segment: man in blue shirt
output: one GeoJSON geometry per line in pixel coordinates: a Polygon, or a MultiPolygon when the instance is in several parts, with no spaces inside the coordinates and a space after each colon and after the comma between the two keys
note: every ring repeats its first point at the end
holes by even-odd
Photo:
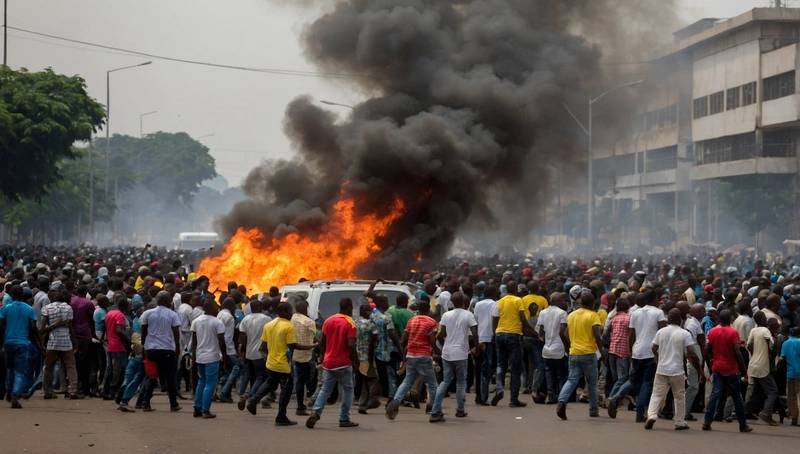
{"type": "Polygon", "coordinates": [[[11,407],[17,409],[22,407],[19,402],[19,398],[27,391],[31,384],[34,370],[31,366],[30,351],[32,344],[42,351],[36,324],[36,315],[32,307],[24,300],[24,289],[18,285],[13,285],[10,292],[12,301],[0,308],[0,345],[5,353],[7,372],[10,381],[11,407]]]}
{"type": "Polygon", "coordinates": [[[792,327],[789,332],[790,338],[783,343],[781,349],[780,360],[787,362],[788,405],[791,418],[791,423],[794,427],[798,425],[798,399],[800,396],[800,327],[792,327]]]}

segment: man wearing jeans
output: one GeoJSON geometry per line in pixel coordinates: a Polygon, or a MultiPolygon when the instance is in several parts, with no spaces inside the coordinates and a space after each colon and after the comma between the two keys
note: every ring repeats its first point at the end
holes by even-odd
{"type": "Polygon", "coordinates": [[[563,420],[567,420],[566,409],[568,400],[577,387],[581,377],[585,377],[589,394],[589,417],[599,417],[597,390],[598,368],[597,353],[602,346],[601,331],[602,325],[599,315],[594,309],[595,300],[590,292],[584,291],[580,297],[580,308],[571,313],[567,318],[567,329],[570,343],[569,360],[569,376],[558,397],[557,416],[563,420]]]}
{"type": "Polygon", "coordinates": [[[192,333],[192,338],[190,350],[197,366],[199,376],[195,392],[193,416],[211,420],[217,416],[210,411],[213,394],[218,381],[220,364],[221,359],[225,362],[227,354],[224,323],[217,317],[218,307],[213,301],[207,301],[204,306],[205,314],[195,319],[190,326],[192,333]]]}
{"type": "Polygon", "coordinates": [[[319,348],[323,355],[323,380],[321,389],[314,405],[312,413],[306,421],[306,427],[312,429],[319,420],[326,403],[337,383],[341,390],[341,402],[339,418],[339,427],[357,427],[358,424],[350,420],[349,413],[353,398],[353,364],[357,362],[357,353],[355,348],[357,334],[356,323],[352,320],[353,304],[349,298],[343,298],[340,302],[340,312],[325,320],[322,327],[322,335],[319,348]]]}
{"type": "Polygon", "coordinates": [[[619,297],[616,303],[616,313],[609,321],[606,328],[605,335],[609,340],[609,362],[613,384],[608,396],[613,396],[617,394],[619,390],[628,380],[630,367],[630,346],[629,327],[630,323],[629,304],[627,297],[619,297]]]}
{"type": "Polygon", "coordinates": [[[225,328],[224,336],[227,356],[227,364],[219,399],[221,403],[232,403],[231,393],[234,385],[242,370],[242,365],[237,351],[234,337],[235,331],[235,320],[233,314],[235,312],[236,304],[235,300],[231,297],[227,297],[222,304],[223,309],[218,313],[217,317],[223,324],[225,328]]]}
{"type": "Polygon", "coordinates": [[[711,430],[711,426],[723,388],[727,389],[734,402],[740,432],[751,432],[752,428],[747,423],[743,400],[740,391],[740,372],[745,371],[746,367],[739,348],[741,341],[737,331],[730,326],[732,313],[726,309],[719,312],[719,325],[709,331],[704,357],[707,365],[713,374],[713,386],[706,410],[705,419],[702,428],[705,431],[711,430]]]}
{"type": "Polygon", "coordinates": [[[755,391],[759,390],[764,397],[763,409],[759,415],[760,419],[770,426],[775,426],[779,424],[771,417],[779,394],[777,385],[772,374],[773,352],[775,342],[767,325],[767,319],[763,311],[759,311],[754,317],[757,327],[752,329],[747,340],[747,348],[750,353],[747,374],[750,384],[748,395],[753,396],[755,391]]]}
{"type": "Polygon", "coordinates": [[[691,362],[687,362],[686,366],[687,378],[687,383],[685,401],[685,421],[694,421],[697,419],[691,414],[692,407],[699,391],[700,379],[705,376],[702,369],[703,359],[702,353],[705,348],[705,334],[702,328],[701,322],[705,314],[705,306],[699,302],[690,307],[689,314],[684,323],[684,327],[692,336],[696,343],[691,347],[694,353],[699,359],[700,368],[696,368],[691,362]]]}
{"type": "Polygon", "coordinates": [[[545,340],[542,355],[545,362],[545,375],[547,386],[547,404],[557,403],[557,395],[566,382],[568,374],[568,359],[566,353],[569,343],[567,331],[566,294],[556,292],[551,295],[550,305],[542,311],[537,321],[537,326],[540,338],[545,340]]]}
{"type": "Polygon", "coordinates": [[[0,340],[0,348],[4,349],[7,372],[6,383],[8,384],[7,391],[10,395],[11,408],[18,409],[22,407],[18,400],[28,389],[31,383],[33,375],[30,358],[30,352],[33,345],[42,350],[36,325],[36,315],[32,307],[24,301],[25,297],[23,288],[18,285],[13,285],[10,291],[11,301],[0,308],[0,333],[5,333],[0,340]]]}
{"type": "Polygon", "coordinates": [[[119,403],[122,396],[121,391],[130,350],[131,343],[128,331],[128,322],[125,314],[128,309],[128,300],[122,292],[118,292],[113,296],[115,307],[106,314],[104,322],[104,330],[107,341],[107,366],[103,388],[104,400],[114,399],[119,403]]]}
{"type": "Polygon", "coordinates": [[[473,314],[463,308],[467,302],[467,297],[461,292],[452,293],[451,299],[454,309],[443,314],[440,323],[438,339],[445,341],[442,350],[443,380],[439,385],[431,411],[430,422],[443,422],[445,419],[442,413],[442,402],[449,386],[455,375],[457,407],[455,417],[462,418],[467,416],[465,409],[465,396],[467,376],[467,364],[470,348],[474,347],[474,342],[477,337],[477,322],[473,314]]]}
{"type": "MultiPolygon", "coordinates": [[[[146,311],[142,314],[141,321],[145,359],[152,361],[156,364],[159,378],[165,382],[167,387],[171,411],[176,412],[181,409],[177,401],[177,384],[175,377],[177,370],[177,359],[180,352],[180,336],[178,328],[182,325],[179,316],[172,309],[172,297],[169,292],[161,290],[156,294],[157,307],[146,311]]],[[[158,384],[158,380],[148,379],[144,388],[143,411],[152,411],[150,404],[154,388],[158,384]]]]}
{"type": "Polygon", "coordinates": [[[437,331],[437,322],[429,316],[430,308],[429,300],[427,295],[422,295],[418,304],[418,315],[409,320],[403,335],[401,342],[405,349],[406,353],[405,357],[406,371],[405,377],[391,401],[386,405],[386,417],[392,421],[397,416],[401,403],[419,376],[427,383],[428,395],[429,406],[435,400],[437,393],[437,383],[432,359],[437,331]]]}
{"type": "Polygon", "coordinates": [[[240,358],[246,358],[246,371],[240,384],[240,398],[237,404],[239,411],[244,410],[248,395],[255,393],[267,378],[265,359],[265,355],[260,351],[263,328],[272,319],[262,311],[264,307],[261,301],[256,300],[250,303],[251,313],[245,316],[237,328],[239,332],[238,342],[239,344],[240,358]],[[250,385],[249,394],[245,392],[248,381],[250,385]]]}
{"type": "Polygon", "coordinates": [[[479,354],[475,356],[476,395],[475,399],[475,403],[479,405],[488,405],[489,391],[489,387],[492,377],[493,372],[496,367],[493,363],[495,356],[495,350],[493,324],[493,314],[499,294],[496,286],[490,285],[484,290],[484,298],[476,303],[474,307],[474,312],[478,325],[479,354]]]}
{"type": "MultiPolygon", "coordinates": [[[[308,416],[305,401],[307,385],[310,380],[314,365],[312,360],[313,352],[310,350],[295,350],[292,358],[294,367],[295,381],[295,393],[297,401],[297,407],[296,414],[299,416],[308,416]]],[[[316,326],[313,320],[308,317],[308,303],[305,299],[298,301],[295,305],[295,312],[291,320],[293,324],[295,332],[295,339],[298,344],[309,345],[313,344],[316,334],[316,326]]]]}
{"type": "Polygon", "coordinates": [[[520,383],[522,365],[521,356],[522,347],[521,342],[524,327],[528,327],[527,318],[527,309],[523,307],[522,299],[516,296],[517,286],[516,281],[507,281],[508,294],[504,297],[497,301],[493,315],[493,320],[497,353],[497,364],[496,393],[491,402],[494,407],[504,396],[504,384],[506,373],[510,367],[511,375],[510,383],[511,393],[510,407],[523,407],[527,405],[523,402],[519,401],[520,383]]]}

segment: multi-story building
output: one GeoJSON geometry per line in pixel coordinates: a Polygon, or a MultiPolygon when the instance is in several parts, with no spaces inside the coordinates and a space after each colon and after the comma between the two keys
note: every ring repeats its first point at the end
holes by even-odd
{"type": "MultiPolygon", "coordinates": [[[[739,208],[725,196],[732,193],[748,195],[748,188],[761,188],[765,185],[790,198],[792,210],[774,222],[781,223],[786,236],[797,234],[797,184],[800,156],[800,97],[796,92],[800,54],[800,8],[758,8],[729,19],[704,19],[674,33],[674,42],[656,54],[648,69],[646,81],[639,89],[642,97],[639,115],[628,133],[615,144],[596,147],[593,153],[597,177],[594,188],[597,213],[609,212],[626,221],[620,226],[600,227],[600,236],[612,244],[622,246],[658,244],[671,247],[710,243],[730,244],[741,240],[744,230],[741,222],[752,209],[753,201],[743,197],[739,208]]],[[[760,203],[769,204],[775,201],[768,198],[760,203]]]]}

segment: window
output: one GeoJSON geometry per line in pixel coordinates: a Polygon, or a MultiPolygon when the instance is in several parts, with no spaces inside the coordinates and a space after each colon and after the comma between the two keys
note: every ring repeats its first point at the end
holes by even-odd
{"type": "Polygon", "coordinates": [[[783,131],[765,131],[763,135],[762,156],[767,157],[794,157],[796,145],[795,137],[791,132],[783,131]]]}
{"type": "Polygon", "coordinates": [[[709,113],[713,115],[722,112],[724,109],[724,91],[720,91],[709,96],[709,102],[710,106],[709,109],[709,113]]]}
{"type": "Polygon", "coordinates": [[[756,96],[756,92],[757,82],[752,82],[741,86],[742,94],[742,106],[745,106],[753,104],[757,101],[756,96]]]}
{"type": "Polygon", "coordinates": [[[747,133],[738,135],[724,137],[697,142],[694,149],[695,159],[698,165],[740,160],[752,158],[756,156],[755,133],[747,133]]]}
{"type": "Polygon", "coordinates": [[[763,100],[767,101],[791,95],[795,93],[795,71],[791,71],[789,72],[774,76],[764,79],[763,84],[763,100]]]}
{"type": "Polygon", "coordinates": [[[672,104],[672,105],[656,110],[645,113],[645,121],[647,130],[666,128],[672,127],[677,124],[677,104],[672,104]]]}
{"type": "Polygon", "coordinates": [[[735,88],[728,89],[726,93],[726,110],[732,110],[738,108],[740,104],[740,95],[741,87],[733,87],[735,88]]]}
{"type": "Polygon", "coordinates": [[[696,119],[704,117],[708,115],[708,97],[707,96],[698,98],[693,101],[693,118],[696,119]]]}
{"type": "Polygon", "coordinates": [[[648,150],[646,154],[646,172],[652,172],[673,169],[677,168],[677,145],[653,150],[648,150]]]}

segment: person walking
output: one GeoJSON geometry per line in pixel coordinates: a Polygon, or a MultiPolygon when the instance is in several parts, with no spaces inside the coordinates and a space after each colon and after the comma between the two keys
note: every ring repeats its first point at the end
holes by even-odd
{"type": "Polygon", "coordinates": [[[798,416],[800,416],[798,401],[800,400],[800,327],[792,327],[789,331],[789,338],[782,343],[779,362],[786,362],[787,386],[787,400],[792,426],[798,426],[798,416]]]}
{"type": "Polygon", "coordinates": [[[240,385],[240,396],[237,406],[240,411],[245,409],[248,397],[256,392],[267,378],[265,356],[261,349],[261,339],[264,326],[272,320],[263,310],[265,304],[255,299],[249,305],[251,312],[244,317],[237,328],[239,332],[238,340],[240,358],[244,358],[246,362],[245,372],[240,385]],[[249,382],[249,392],[244,391],[249,382]]]}
{"type": "MultiPolygon", "coordinates": [[[[171,412],[181,411],[181,407],[177,401],[177,384],[175,377],[177,370],[177,359],[180,352],[180,339],[179,328],[181,323],[180,318],[172,309],[172,297],[169,292],[161,290],[156,295],[157,306],[144,312],[140,319],[142,330],[142,338],[144,349],[144,359],[155,363],[158,371],[158,377],[166,383],[171,412]]],[[[143,411],[153,411],[150,403],[157,380],[148,379],[145,385],[143,403],[143,411]]]]}
{"type": "Polygon", "coordinates": [[[475,368],[476,384],[475,403],[482,406],[489,405],[489,388],[496,366],[494,362],[496,350],[494,339],[493,319],[496,303],[499,293],[497,287],[489,284],[484,291],[484,297],[475,304],[473,309],[478,326],[478,346],[479,354],[475,356],[475,368]]]}
{"type": "Polygon", "coordinates": [[[197,365],[199,378],[195,392],[193,410],[193,416],[205,419],[212,419],[217,416],[210,412],[214,391],[218,382],[219,376],[220,360],[224,364],[227,360],[227,346],[225,336],[226,328],[223,321],[218,318],[218,306],[210,300],[204,304],[204,314],[194,320],[191,324],[192,339],[190,349],[192,357],[197,365]]]}
{"type": "Polygon", "coordinates": [[[107,313],[104,320],[104,331],[107,342],[107,366],[103,388],[104,401],[114,399],[119,404],[121,397],[121,391],[131,346],[128,320],[126,314],[128,310],[128,300],[122,292],[118,292],[113,295],[114,305],[107,313]]]}
{"type": "Polygon", "coordinates": [[[511,373],[510,384],[510,407],[525,407],[527,404],[519,400],[522,366],[522,338],[523,330],[528,326],[527,317],[528,311],[523,305],[522,299],[516,296],[517,290],[517,283],[511,280],[506,283],[508,294],[497,301],[493,315],[493,319],[497,351],[496,392],[491,402],[492,406],[496,406],[504,397],[505,377],[510,368],[511,373]]]}
{"type": "Polygon", "coordinates": [[[78,399],[78,388],[77,371],[75,362],[72,326],[73,312],[71,307],[67,302],[69,295],[62,290],[56,289],[49,292],[49,299],[51,303],[42,308],[42,333],[47,339],[46,344],[45,365],[42,384],[45,399],[52,399],[56,397],[53,391],[53,372],[58,361],[65,370],[68,382],[68,396],[72,399],[78,399]]]}
{"type": "MultiPolygon", "coordinates": [[[[295,350],[292,355],[294,378],[295,393],[297,401],[296,416],[308,416],[305,402],[307,386],[311,378],[314,367],[313,356],[313,350],[295,350]]],[[[303,299],[295,303],[295,311],[291,320],[294,327],[296,343],[302,345],[313,345],[315,340],[317,330],[314,321],[308,315],[308,302],[303,299]]]]}
{"type": "Polygon", "coordinates": [[[756,326],[750,332],[746,344],[750,357],[747,370],[747,375],[750,389],[747,394],[751,396],[759,389],[764,396],[764,402],[762,410],[759,415],[760,419],[770,426],[777,426],[778,424],[772,417],[773,410],[778,397],[778,388],[772,374],[773,354],[775,343],[771,332],[767,326],[767,319],[762,310],[753,316],[756,326]]]}
{"type": "Polygon", "coordinates": [[[537,323],[540,338],[544,339],[542,354],[545,364],[545,375],[547,390],[546,404],[554,404],[558,402],[557,395],[566,382],[568,375],[568,360],[567,353],[569,345],[566,305],[566,294],[554,292],[551,296],[549,305],[543,310],[538,318],[537,323]]]}

